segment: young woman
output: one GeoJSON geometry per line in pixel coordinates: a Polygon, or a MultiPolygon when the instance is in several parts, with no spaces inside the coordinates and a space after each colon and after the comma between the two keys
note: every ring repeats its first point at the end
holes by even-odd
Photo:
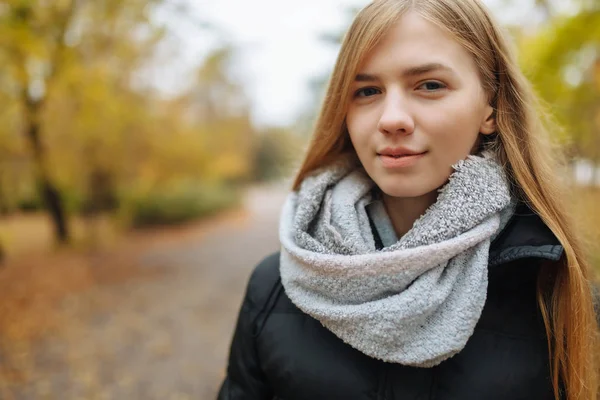
{"type": "Polygon", "coordinates": [[[281,252],[267,257],[252,273],[233,338],[227,375],[218,399],[388,399],[417,400],[597,399],[598,326],[594,314],[590,272],[558,187],[557,170],[531,88],[517,67],[508,43],[479,0],[376,0],[359,13],[344,40],[307,154],[282,212],[280,230],[281,252]]]}

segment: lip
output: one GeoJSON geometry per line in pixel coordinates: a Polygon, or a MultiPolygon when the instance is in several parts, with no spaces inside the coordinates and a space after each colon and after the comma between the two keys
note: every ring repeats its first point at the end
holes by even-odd
{"type": "Polygon", "coordinates": [[[412,150],[408,148],[404,147],[397,147],[395,148],[387,147],[377,153],[378,155],[383,156],[391,156],[395,157],[404,156],[408,156],[424,154],[426,152],[412,150]]]}
{"type": "Polygon", "coordinates": [[[413,153],[409,154],[405,153],[404,155],[397,156],[386,154],[378,154],[378,158],[379,158],[384,168],[392,169],[405,168],[413,166],[428,153],[426,151],[421,153],[413,153]]]}

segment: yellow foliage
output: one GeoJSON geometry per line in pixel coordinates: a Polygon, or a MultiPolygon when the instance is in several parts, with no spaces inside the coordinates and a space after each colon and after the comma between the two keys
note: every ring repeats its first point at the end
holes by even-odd
{"type": "Polygon", "coordinates": [[[138,192],[160,191],[178,182],[197,182],[217,185],[222,181],[237,182],[250,179],[255,167],[255,130],[250,120],[249,102],[240,84],[230,76],[229,67],[234,50],[228,47],[215,50],[198,69],[187,91],[174,98],[167,98],[154,90],[137,87],[132,84],[157,50],[165,30],[149,19],[151,8],[164,0],[113,0],[86,2],[71,0],[9,0],[6,12],[0,14],[0,77],[9,83],[0,87],[0,155],[0,187],[17,188],[10,191],[13,203],[29,196],[37,178],[32,171],[39,171],[78,207],[94,196],[138,192]],[[41,157],[34,156],[32,130],[39,135],[41,157]],[[10,163],[3,155],[13,154],[10,163]],[[16,186],[15,180],[28,183],[16,186]]]}
{"type": "Polygon", "coordinates": [[[600,109],[600,81],[598,73],[598,66],[600,62],[600,10],[596,8],[582,10],[574,15],[556,17],[532,35],[521,35],[519,39],[520,57],[521,65],[537,91],[547,105],[553,115],[566,130],[555,130],[564,133],[567,137],[561,137],[562,141],[570,144],[572,152],[576,155],[600,161],[600,128],[595,117],[600,109]]]}

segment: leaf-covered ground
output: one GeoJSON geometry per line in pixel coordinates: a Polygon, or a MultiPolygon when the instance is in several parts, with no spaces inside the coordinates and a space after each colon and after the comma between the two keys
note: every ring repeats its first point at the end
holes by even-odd
{"type": "Polygon", "coordinates": [[[0,271],[0,399],[209,399],[214,397],[223,376],[228,348],[246,280],[253,266],[264,256],[277,249],[277,220],[284,193],[279,189],[264,188],[249,192],[245,209],[206,221],[177,228],[158,229],[129,235],[108,249],[93,251],[61,251],[48,255],[21,256],[7,263],[0,271]]]}

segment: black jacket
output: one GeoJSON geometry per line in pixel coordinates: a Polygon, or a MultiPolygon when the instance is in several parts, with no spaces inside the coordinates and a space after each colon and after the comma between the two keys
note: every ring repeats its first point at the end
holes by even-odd
{"type": "Polygon", "coordinates": [[[240,312],[232,343],[226,378],[218,396],[218,400],[261,400],[266,399],[301,400],[324,399],[357,400],[361,399],[384,400],[518,400],[553,399],[545,329],[536,300],[536,280],[541,260],[559,260],[563,251],[562,247],[540,218],[524,205],[520,205],[515,215],[492,244],[490,251],[488,296],[482,315],[471,338],[460,353],[432,368],[418,368],[383,362],[369,357],[345,344],[317,321],[294,306],[284,292],[279,275],[279,253],[270,255],[257,266],[251,276],[240,312]]]}

